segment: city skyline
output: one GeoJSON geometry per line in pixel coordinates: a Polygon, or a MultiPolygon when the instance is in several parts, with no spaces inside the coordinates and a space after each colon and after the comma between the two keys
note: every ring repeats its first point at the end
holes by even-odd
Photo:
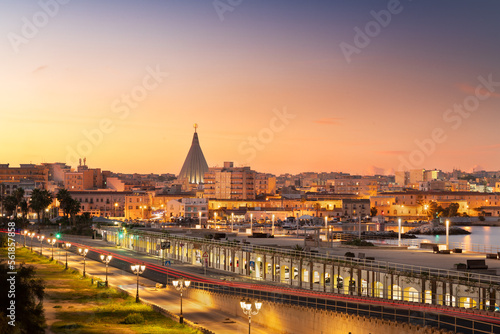
{"type": "Polygon", "coordinates": [[[496,17],[500,4],[490,1],[475,3],[464,1],[379,1],[345,2],[243,1],[230,7],[226,1],[201,3],[112,1],[106,3],[47,1],[0,3],[1,59],[2,74],[2,119],[0,130],[2,163],[64,162],[76,167],[78,158],[86,157],[90,166],[126,173],[179,173],[191,143],[194,122],[199,124],[200,143],[209,166],[223,165],[224,160],[272,174],[335,171],[356,174],[388,174],[405,167],[451,170],[455,168],[470,171],[478,164],[485,170],[498,170],[500,165],[499,144],[495,134],[500,94],[499,47],[495,34],[500,25],[496,17]]]}

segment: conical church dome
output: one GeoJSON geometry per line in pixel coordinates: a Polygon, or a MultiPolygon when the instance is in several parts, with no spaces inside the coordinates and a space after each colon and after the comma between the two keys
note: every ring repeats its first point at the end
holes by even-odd
{"type": "Polygon", "coordinates": [[[179,174],[179,179],[187,179],[189,183],[197,183],[195,184],[203,183],[204,177],[204,173],[208,171],[208,165],[205,159],[204,155],[200,146],[198,136],[196,130],[197,126],[195,123],[195,132],[193,138],[192,144],[184,163],[181,170],[179,174]]]}

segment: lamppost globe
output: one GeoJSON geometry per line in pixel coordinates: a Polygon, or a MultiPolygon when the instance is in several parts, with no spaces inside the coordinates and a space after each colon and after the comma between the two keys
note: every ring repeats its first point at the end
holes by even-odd
{"type": "Polygon", "coordinates": [[[86,256],[88,252],[88,249],[84,249],[80,248],[78,250],[79,254],[83,256],[83,261],[84,259],[83,266],[83,277],[86,277],[86,272],[85,268],[86,262],[86,256]]]}
{"type": "Polygon", "coordinates": [[[137,282],[136,299],[136,303],[139,303],[139,275],[143,273],[145,271],[146,267],[145,265],[141,265],[137,264],[138,265],[131,265],[131,269],[133,273],[137,275],[137,282]]]}
{"type": "Polygon", "coordinates": [[[44,235],[38,235],[37,238],[40,242],[40,255],[43,255],[43,247],[42,243],[45,237],[44,235]]]}
{"type": "Polygon", "coordinates": [[[101,254],[100,257],[101,261],[105,263],[106,267],[106,275],[105,286],[108,287],[108,265],[112,258],[112,255],[107,255],[101,254]]]}
{"type": "Polygon", "coordinates": [[[180,310],[179,323],[183,324],[183,320],[182,303],[183,291],[187,289],[190,286],[191,282],[190,280],[185,280],[184,278],[180,278],[180,279],[172,281],[173,286],[180,292],[180,310]]]}
{"type": "Polygon", "coordinates": [[[23,230],[22,235],[24,235],[24,242],[23,247],[26,247],[26,237],[28,233],[28,230],[23,230]]]}
{"type": "Polygon", "coordinates": [[[68,250],[70,249],[71,245],[71,243],[67,242],[63,244],[65,245],[64,246],[66,250],[66,254],[65,269],[68,269],[68,250]]]}
{"type": "Polygon", "coordinates": [[[28,233],[28,238],[29,236],[31,240],[30,245],[30,251],[33,251],[32,247],[33,245],[32,246],[34,235],[35,237],[35,232],[32,232],[28,233]]]}
{"type": "Polygon", "coordinates": [[[240,307],[242,308],[244,315],[245,313],[248,317],[249,323],[249,328],[248,333],[250,334],[251,330],[251,316],[254,315],[258,314],[262,306],[262,302],[260,301],[255,301],[253,305],[249,299],[247,299],[243,298],[240,302],[240,307]]]}
{"type": "Polygon", "coordinates": [[[55,244],[57,240],[54,238],[50,238],[46,240],[48,241],[47,242],[51,245],[51,252],[52,250],[51,257],[51,262],[53,259],[53,254],[54,248],[53,250],[54,244],[55,244]]]}

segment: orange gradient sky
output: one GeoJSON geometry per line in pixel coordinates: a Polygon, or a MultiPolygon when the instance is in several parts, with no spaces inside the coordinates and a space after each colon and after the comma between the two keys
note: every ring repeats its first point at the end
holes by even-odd
{"type": "Polygon", "coordinates": [[[90,1],[59,4],[56,12],[32,36],[26,37],[26,21],[34,22],[43,9],[37,2],[7,2],[0,4],[0,62],[0,141],[0,162],[15,166],[20,163],[65,162],[75,166],[77,156],[86,157],[89,166],[118,172],[159,173],[178,173],[191,144],[194,123],[198,123],[200,142],[209,166],[221,165],[225,161],[234,161],[236,165],[249,165],[257,171],[276,173],[311,171],[340,171],[365,174],[388,173],[407,165],[417,168],[470,169],[478,165],[488,170],[500,170],[498,127],[500,102],[500,48],[497,35],[500,25],[496,15],[500,5],[494,1],[474,2],[433,1],[401,2],[399,12],[347,62],[340,43],[354,44],[356,26],[362,29],[375,18],[370,12],[388,10],[388,1],[333,2],[311,1],[245,1],[220,17],[211,2],[147,1],[90,1]],[[463,114],[453,111],[454,106],[474,103],[477,92],[485,97],[463,114]],[[432,138],[435,129],[441,130],[438,141],[432,138]],[[483,83],[490,77],[490,90],[483,83]],[[279,118],[285,111],[289,118],[279,118]]]}

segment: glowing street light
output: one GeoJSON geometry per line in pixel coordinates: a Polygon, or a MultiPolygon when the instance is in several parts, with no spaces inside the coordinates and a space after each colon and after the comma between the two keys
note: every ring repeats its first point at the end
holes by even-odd
{"type": "Polygon", "coordinates": [[[118,206],[118,203],[115,202],[114,205],[114,217],[118,217],[116,215],[116,210],[118,206]]]}
{"type": "Polygon", "coordinates": [[[235,212],[231,213],[231,232],[233,232],[234,217],[234,213],[235,212]]]}
{"type": "Polygon", "coordinates": [[[445,223],[446,225],[446,249],[449,249],[449,231],[450,221],[448,220],[447,219],[445,223]]]}
{"type": "Polygon", "coordinates": [[[139,275],[143,273],[145,271],[146,267],[145,265],[141,265],[137,264],[138,265],[132,265],[131,268],[132,272],[137,275],[137,284],[136,299],[136,303],[139,303],[139,275]]]}
{"type": "Polygon", "coordinates": [[[252,234],[253,228],[253,213],[251,213],[250,216],[251,220],[250,218],[250,230],[252,234]]]}
{"type": "Polygon", "coordinates": [[[56,243],[57,239],[55,238],[50,238],[46,240],[48,241],[47,242],[51,245],[51,260],[50,258],[51,262],[54,258],[53,254],[54,248],[54,244],[56,243]]]}
{"type": "Polygon", "coordinates": [[[272,218],[272,234],[274,237],[274,224],[275,216],[273,213],[272,218]]]}
{"type": "Polygon", "coordinates": [[[26,235],[28,234],[28,230],[23,230],[22,234],[24,235],[24,242],[23,247],[26,247],[26,235]]]}
{"type": "Polygon", "coordinates": [[[38,235],[37,238],[40,242],[40,255],[44,256],[43,255],[43,248],[42,241],[44,240],[45,236],[43,235],[38,235]]]}
{"type": "Polygon", "coordinates": [[[30,248],[31,253],[33,251],[32,246],[33,239],[35,235],[35,232],[30,232],[29,234],[28,232],[28,237],[32,238],[31,239],[30,248]]]}
{"type": "Polygon", "coordinates": [[[86,275],[86,266],[85,268],[86,262],[86,256],[88,252],[88,249],[84,249],[80,248],[78,250],[79,254],[83,256],[83,261],[84,259],[83,266],[83,276],[85,279],[86,275]]]}
{"type": "Polygon", "coordinates": [[[180,312],[179,323],[183,323],[182,301],[183,291],[187,289],[190,286],[191,282],[190,280],[185,280],[184,278],[180,278],[182,279],[174,280],[172,283],[175,288],[179,291],[180,291],[180,312]]]}
{"type": "Polygon", "coordinates": [[[359,210],[358,221],[358,239],[362,240],[361,239],[361,209],[359,210]]]}
{"type": "Polygon", "coordinates": [[[67,242],[63,244],[66,250],[66,256],[65,269],[68,269],[68,250],[70,249],[71,245],[72,244],[67,242]]]}
{"type": "Polygon", "coordinates": [[[398,247],[402,246],[401,245],[401,218],[399,218],[398,221],[398,247]]]}
{"type": "Polygon", "coordinates": [[[199,223],[201,229],[201,218],[202,214],[201,211],[198,213],[199,217],[199,223]]]}
{"type": "Polygon", "coordinates": [[[105,284],[107,288],[108,286],[108,265],[112,258],[112,255],[109,255],[105,256],[104,254],[101,254],[100,257],[101,261],[105,263],[106,267],[106,275],[105,284]]]}
{"type": "Polygon", "coordinates": [[[249,326],[248,334],[252,333],[251,332],[251,316],[254,315],[258,314],[262,306],[262,302],[258,301],[255,301],[254,305],[251,303],[249,299],[243,299],[240,301],[240,305],[242,309],[244,314],[248,316],[249,326]]]}

